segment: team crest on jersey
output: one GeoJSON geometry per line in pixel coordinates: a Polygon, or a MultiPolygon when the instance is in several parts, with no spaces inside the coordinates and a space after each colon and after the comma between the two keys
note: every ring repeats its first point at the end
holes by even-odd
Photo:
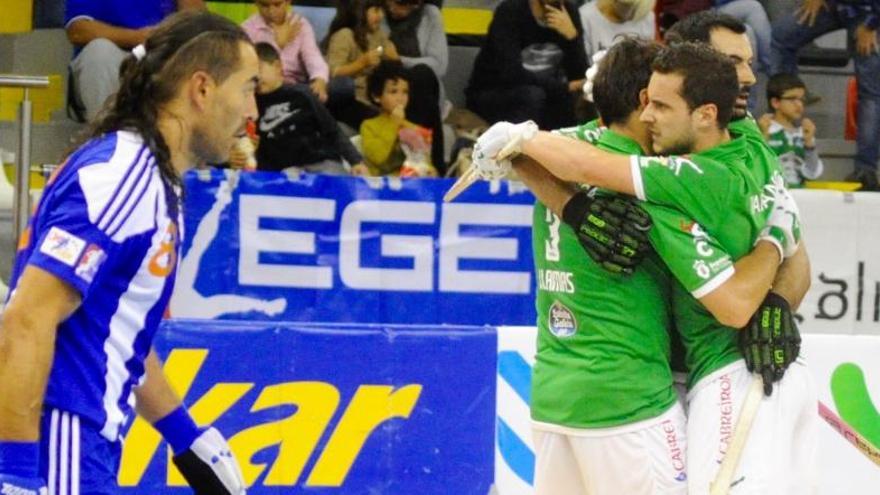
{"type": "Polygon", "coordinates": [[[557,300],[550,306],[549,315],[548,327],[551,333],[557,337],[562,338],[566,338],[575,334],[577,330],[577,321],[572,311],[557,300]]]}
{"type": "Polygon", "coordinates": [[[106,256],[105,252],[98,246],[94,244],[90,244],[86,249],[76,267],[75,272],[78,276],[87,282],[91,283],[96,275],[98,270],[105,260],[106,256]]]}
{"type": "Polygon", "coordinates": [[[40,252],[68,266],[73,267],[76,263],[86,245],[84,240],[58,227],[52,227],[49,231],[46,237],[40,246],[40,252]]]}

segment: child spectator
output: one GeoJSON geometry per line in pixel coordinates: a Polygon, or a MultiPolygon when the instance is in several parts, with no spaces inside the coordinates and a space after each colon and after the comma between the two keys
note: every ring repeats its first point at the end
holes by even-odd
{"type": "Polygon", "coordinates": [[[348,174],[343,159],[353,164],[352,173],[361,174],[366,172],[363,159],[348,139],[339,129],[337,123],[316,97],[303,87],[284,83],[281,60],[278,53],[273,46],[267,43],[257,43],[256,50],[260,61],[259,68],[260,81],[258,86],[257,103],[260,115],[257,127],[259,139],[256,156],[258,170],[279,171],[293,167],[309,172],[332,174],[348,174]]]}
{"type": "Polygon", "coordinates": [[[399,57],[395,46],[381,27],[383,16],[383,0],[352,0],[341,2],[337,9],[337,14],[331,24],[326,41],[327,58],[331,73],[331,97],[328,106],[335,117],[354,128],[358,128],[363,120],[376,115],[376,110],[371,106],[367,91],[367,77],[382,60],[398,61],[399,57]]]}
{"type": "Polygon", "coordinates": [[[409,101],[409,84],[404,67],[398,63],[382,63],[368,78],[368,91],[371,99],[380,109],[380,114],[373,118],[364,120],[360,127],[364,154],[371,175],[407,175],[436,176],[436,170],[430,165],[430,131],[406,120],[405,109],[409,101]]]}
{"type": "Polygon", "coordinates": [[[759,123],[769,145],[779,157],[780,164],[788,187],[802,187],[804,179],[816,179],[822,174],[824,167],[815,147],[815,124],[809,119],[804,117],[806,90],[805,85],[798,76],[790,74],[777,74],[768,81],[767,90],[768,105],[774,112],[763,115],[759,123]]]}
{"type": "Polygon", "coordinates": [[[241,26],[254,43],[264,42],[272,45],[280,54],[285,82],[289,84],[308,84],[312,92],[324,103],[327,99],[327,85],[329,78],[329,68],[322,56],[316,41],[314,31],[307,19],[291,11],[291,0],[255,0],[258,12],[250,17],[241,26]]]}

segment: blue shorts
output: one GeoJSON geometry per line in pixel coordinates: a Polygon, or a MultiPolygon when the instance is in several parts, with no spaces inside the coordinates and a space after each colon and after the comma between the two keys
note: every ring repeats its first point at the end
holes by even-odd
{"type": "Polygon", "coordinates": [[[121,453],[121,442],[111,442],[100,435],[100,431],[87,422],[82,422],[78,415],[55,409],[45,409],[41,419],[40,475],[47,483],[49,495],[110,495],[117,494],[117,474],[121,453]]]}

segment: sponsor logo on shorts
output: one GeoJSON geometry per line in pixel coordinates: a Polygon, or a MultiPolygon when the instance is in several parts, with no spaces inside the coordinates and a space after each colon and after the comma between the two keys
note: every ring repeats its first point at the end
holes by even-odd
{"type": "Polygon", "coordinates": [[[78,276],[87,282],[92,282],[98,270],[105,260],[107,256],[101,248],[94,244],[90,244],[86,249],[76,267],[75,272],[78,276]]]}
{"type": "Polygon", "coordinates": [[[671,420],[665,420],[661,425],[664,433],[668,451],[669,458],[672,466],[676,474],[674,478],[677,481],[687,481],[686,466],[683,457],[683,453],[681,448],[678,444],[678,430],[675,425],[671,420]]]}
{"type": "Polygon", "coordinates": [[[40,252],[68,266],[73,267],[79,258],[86,245],[84,240],[58,227],[52,227],[45,238],[40,247],[40,252]]]}
{"type": "Polygon", "coordinates": [[[548,326],[551,333],[557,337],[562,338],[566,338],[575,334],[577,330],[577,321],[573,313],[564,305],[556,300],[551,306],[549,312],[549,317],[548,326]]]}
{"type": "Polygon", "coordinates": [[[719,382],[719,395],[718,400],[719,414],[719,443],[716,461],[720,464],[723,460],[729,446],[733,429],[733,411],[732,388],[730,375],[726,374],[720,377],[719,382]]]}

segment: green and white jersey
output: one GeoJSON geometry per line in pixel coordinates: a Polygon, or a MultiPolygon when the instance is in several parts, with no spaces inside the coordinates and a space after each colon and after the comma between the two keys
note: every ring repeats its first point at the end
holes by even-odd
{"type": "MultiPolygon", "coordinates": [[[[712,252],[720,249],[734,261],[749,253],[760,230],[766,221],[773,198],[773,188],[782,181],[774,155],[764,143],[761,135],[749,132],[711,149],[687,157],[633,157],[634,186],[640,199],[674,208],[683,213],[678,231],[692,231],[695,245],[703,236],[703,230],[710,232],[717,242],[698,247],[696,253],[710,255],[704,258],[682,255],[693,251],[683,251],[680,245],[654,243],[655,248],[682,284],[673,287],[673,312],[675,323],[685,346],[689,388],[705,376],[742,357],[736,345],[736,330],[722,325],[695,298],[710,293],[734,273],[730,261],[720,262],[721,273],[712,270],[712,252]],[[697,221],[700,227],[695,226],[689,222],[697,221]]],[[[651,236],[678,238],[668,221],[656,222],[651,236]]]]}
{"type": "Polygon", "coordinates": [[[792,128],[787,128],[773,119],[768,129],[767,145],[777,156],[787,188],[801,188],[805,179],[817,179],[823,171],[823,165],[817,154],[815,149],[807,150],[805,146],[803,128],[800,126],[792,128]]]}
{"type": "MultiPolygon", "coordinates": [[[[536,304],[538,316],[537,355],[532,377],[531,414],[534,421],[573,428],[602,428],[623,425],[656,417],[671,408],[676,400],[669,363],[670,343],[668,334],[672,278],[662,262],[654,255],[649,256],[631,276],[612,274],[594,262],[584,251],[573,230],[541,203],[537,203],[534,210],[533,225],[533,246],[538,284],[536,304]]],[[[586,138],[594,139],[603,134],[601,130],[582,129],[586,138]]],[[[632,146],[621,152],[640,153],[638,144],[630,142],[632,146]]]]}

